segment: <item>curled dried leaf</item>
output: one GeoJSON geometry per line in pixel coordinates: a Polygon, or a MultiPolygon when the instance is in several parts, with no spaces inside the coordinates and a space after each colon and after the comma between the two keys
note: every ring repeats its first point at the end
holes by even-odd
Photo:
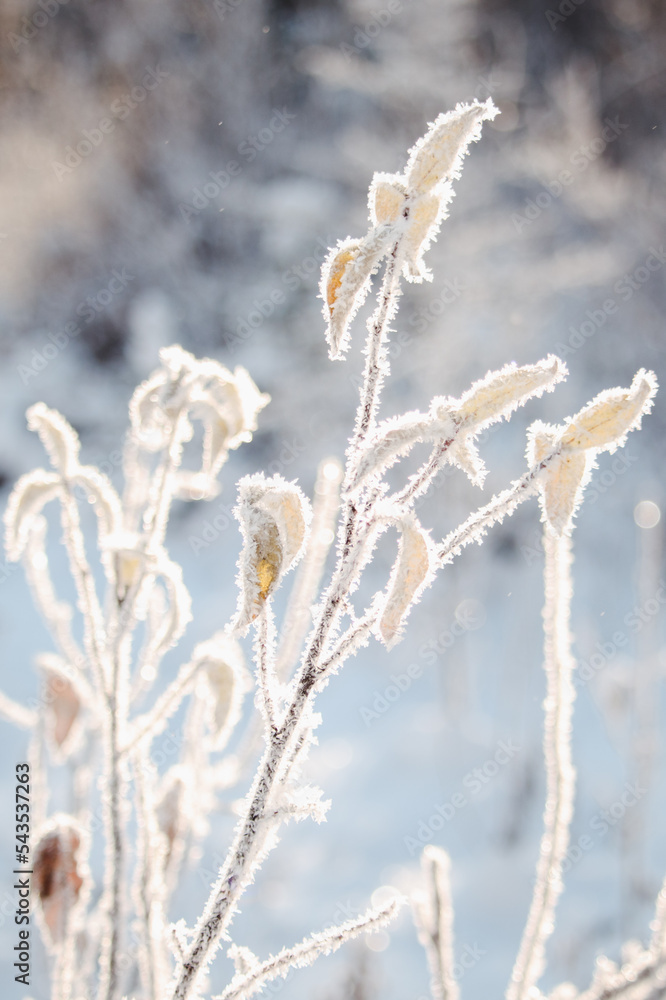
{"type": "Polygon", "coordinates": [[[178,842],[182,835],[183,821],[185,812],[183,807],[188,786],[182,766],[176,765],[168,770],[161,782],[160,790],[155,807],[155,812],[158,828],[165,838],[164,869],[168,869],[172,858],[178,847],[178,842]]]}
{"type": "Polygon", "coordinates": [[[571,450],[591,449],[596,452],[604,450],[613,451],[625,442],[628,432],[640,426],[642,416],[650,411],[658,386],[654,373],[641,369],[635,376],[629,389],[616,388],[604,391],[572,418],[562,436],[562,447],[571,450]]]}
{"type": "Polygon", "coordinates": [[[194,650],[193,659],[201,663],[201,692],[206,701],[214,750],[218,751],[223,749],[239,719],[244,695],[250,688],[250,678],[245,666],[243,652],[238,642],[227,632],[221,631],[205,642],[198,645],[194,650]]]}
{"type": "Polygon", "coordinates": [[[396,223],[405,210],[406,198],[406,188],[403,178],[395,174],[375,173],[369,191],[369,212],[371,224],[375,226],[387,223],[396,223]]]}
{"type": "Polygon", "coordinates": [[[74,483],[82,488],[94,510],[97,517],[102,541],[120,529],[122,522],[122,509],[119,497],[109,479],[95,467],[89,466],[78,466],[71,478],[74,483]]]}
{"type": "Polygon", "coordinates": [[[471,143],[480,138],[482,120],[492,120],[499,112],[489,98],[485,103],[476,101],[467,105],[458,104],[453,111],[441,114],[431,125],[428,132],[412,148],[405,173],[410,194],[422,194],[430,191],[444,180],[458,177],[463,159],[471,143]]]}
{"type": "Polygon", "coordinates": [[[410,200],[408,221],[402,243],[402,249],[405,259],[405,274],[408,280],[420,283],[424,278],[431,281],[432,275],[423,262],[424,255],[436,235],[443,216],[445,199],[435,194],[425,194],[410,200]]]}
{"type": "Polygon", "coordinates": [[[303,551],[311,516],[310,505],[298,487],[277,475],[268,479],[261,474],[243,478],[239,483],[239,502],[234,512],[240,523],[244,544],[239,563],[240,610],[236,626],[241,630],[257,617],[264,603],[277,587],[283,577],[295,564],[303,551]]]}
{"type": "Polygon", "coordinates": [[[363,240],[343,240],[332,250],[323,265],[320,286],[320,293],[324,303],[323,312],[327,325],[326,335],[331,359],[340,359],[349,346],[349,329],[351,322],[365,299],[369,290],[372,276],[394,242],[395,228],[391,223],[374,227],[363,240]]]}
{"type": "Polygon", "coordinates": [[[5,513],[5,543],[7,556],[10,561],[16,561],[20,559],[27,545],[31,531],[44,505],[59,495],[61,479],[58,474],[48,473],[43,470],[36,470],[22,476],[16,484],[10,496],[5,513]]]}
{"type": "Polygon", "coordinates": [[[201,420],[204,426],[204,445],[201,471],[197,473],[181,473],[176,486],[183,497],[215,495],[214,480],[229,451],[250,440],[256,427],[257,415],[270,399],[266,394],[260,393],[247,371],[239,365],[233,373],[213,359],[198,359],[177,345],[160,351],[162,366],[136,390],[130,404],[130,419],[134,440],[147,451],[158,451],[167,447],[175,430],[183,443],[191,438],[192,428],[187,415],[201,420]]]}
{"type": "Polygon", "coordinates": [[[56,949],[63,941],[68,932],[71,918],[78,903],[82,900],[86,877],[82,856],[83,831],[72,817],[60,815],[54,817],[40,837],[34,852],[32,889],[37,898],[47,944],[56,949]]]}
{"type": "Polygon", "coordinates": [[[64,417],[57,411],[50,409],[43,403],[37,403],[28,409],[26,416],[29,429],[38,433],[53,465],[63,476],[70,476],[78,465],[79,441],[77,434],[64,417]]]}
{"type": "Polygon", "coordinates": [[[475,434],[495,422],[506,417],[529,399],[540,396],[544,391],[551,391],[558,382],[565,378],[567,371],[566,365],[556,356],[551,355],[536,364],[519,367],[512,363],[495,372],[490,372],[482,379],[474,383],[471,387],[461,398],[457,407],[457,416],[466,428],[473,428],[475,434]]]}
{"type": "Polygon", "coordinates": [[[80,695],[71,677],[71,671],[60,657],[54,654],[43,654],[38,659],[38,665],[44,673],[44,700],[46,705],[47,729],[57,753],[66,753],[82,707],[80,695]]]}
{"type": "Polygon", "coordinates": [[[573,517],[582,500],[585,486],[588,479],[592,462],[584,452],[570,454],[563,453],[552,461],[542,475],[540,483],[540,497],[544,521],[559,535],[570,532],[573,517]]]}
{"type": "Polygon", "coordinates": [[[412,605],[416,603],[429,578],[432,566],[436,565],[435,557],[431,553],[431,544],[428,536],[414,517],[404,517],[398,524],[401,534],[398,556],[392,572],[385,603],[379,620],[379,636],[388,649],[398,642],[408,613],[412,605]]]}

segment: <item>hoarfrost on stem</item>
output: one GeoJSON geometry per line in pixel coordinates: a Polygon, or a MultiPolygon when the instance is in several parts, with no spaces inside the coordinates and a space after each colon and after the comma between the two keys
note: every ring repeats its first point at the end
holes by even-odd
{"type": "MultiPolygon", "coordinates": [[[[197,646],[169,684],[160,683],[162,658],[183,636],[192,616],[190,597],[180,567],[168,556],[166,533],[173,500],[211,499],[218,492],[218,477],[230,451],[250,439],[267,399],[242,367],[232,372],[213,359],[198,359],[177,345],[160,351],[160,366],[133,394],[123,468],[126,485],[122,499],[99,470],[81,464],[78,436],[62,416],[39,402],[28,411],[29,426],[39,434],[53,466],[22,476],[9,499],[5,517],[7,558],[23,561],[36,604],[49,626],[57,652],[39,658],[44,697],[33,712],[0,693],[0,716],[31,731],[32,780],[41,803],[34,843],[41,923],[51,952],[53,1000],[119,1000],[131,985],[134,1000],[186,1000],[207,992],[206,974],[254,877],[288,820],[324,819],[329,802],[298,778],[320,720],[314,709],[316,696],[349,658],[374,637],[389,647],[400,639],[408,614],[438,571],[536,492],[541,499],[546,553],[545,660],[548,689],[544,743],[548,790],[535,894],[508,993],[509,1000],[536,996],[557,900],[573,802],[574,773],[570,747],[572,688],[569,626],[571,522],[597,453],[618,447],[651,407],[657,380],[641,369],[629,389],[609,389],[560,426],[533,424],[528,437],[528,470],[437,543],[412,509],[445,463],[453,464],[480,486],[486,473],[475,441],[482,430],[555,386],[567,373],[557,357],[487,373],[459,398],[436,396],[427,408],[377,421],[382,389],[390,370],[387,348],[403,282],[431,279],[423,258],[444,220],[469,146],[497,111],[490,100],[461,106],[438,117],[410,152],[403,174],[375,174],[369,189],[369,232],[333,247],[322,269],[321,292],[331,358],[342,358],[349,347],[352,323],[383,265],[374,311],[367,322],[364,376],[344,467],[331,458],[319,468],[313,508],[297,484],[258,472],[239,481],[236,513],[242,536],[236,615],[197,646]],[[249,758],[263,738],[263,749],[229,848],[194,927],[170,918],[171,897],[220,800],[242,773],[238,755],[229,750],[251,682],[241,641],[250,629],[259,714],[239,742],[249,758]],[[54,500],[60,504],[62,531],[76,590],[76,609],[58,597],[49,569],[43,508],[54,500]],[[359,614],[351,602],[383,532],[397,528],[400,537],[386,589],[373,593],[359,614]],[[92,846],[86,836],[95,784],[101,789],[105,850],[102,883],[95,891],[89,867],[92,846]],[[178,758],[161,774],[150,759],[151,744],[179,709],[186,718],[178,758]],[[70,767],[75,790],[69,814],[50,809],[48,776],[52,766],[70,767]],[[397,462],[425,442],[431,454],[392,494],[385,476],[397,462]],[[93,572],[79,508],[83,496],[95,508],[101,573],[93,572]],[[275,620],[273,595],[299,563],[280,635],[275,620]],[[184,469],[185,447],[194,437],[193,420],[204,427],[196,468],[184,469]],[[131,918],[139,944],[136,954],[126,951],[126,928],[131,918]],[[337,520],[337,547],[327,581],[325,570],[337,520]],[[77,609],[82,623],[80,645],[73,627],[77,609]],[[128,832],[131,814],[137,820],[136,844],[128,832]]],[[[393,919],[400,900],[315,934],[265,960],[233,941],[229,953],[237,969],[220,1000],[249,998],[266,983],[393,919]]],[[[428,845],[422,859],[428,894],[413,903],[436,1000],[456,1000],[448,855],[428,845]]],[[[631,996],[632,982],[645,984],[644,1000],[655,995],[665,964],[666,889],[661,891],[649,949],[639,950],[621,971],[602,964],[584,1000],[631,996]]],[[[572,995],[566,983],[557,996],[572,995]]]]}

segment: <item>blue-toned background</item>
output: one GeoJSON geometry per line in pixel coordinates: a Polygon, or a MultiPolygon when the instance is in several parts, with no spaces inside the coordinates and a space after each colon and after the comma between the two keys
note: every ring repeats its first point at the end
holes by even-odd
{"type": "MultiPolygon", "coordinates": [[[[419,514],[438,538],[522,471],[526,426],[537,417],[557,422],[608,385],[628,384],[638,367],[653,368],[664,381],[665,8],[658,0],[460,0],[377,0],[373,3],[245,0],[12,1],[0,13],[0,352],[0,470],[4,503],[15,478],[44,459],[25,427],[24,409],[39,399],[62,410],[82,436],[83,456],[119,481],[119,452],[131,389],[155,367],[159,346],[174,342],[228,365],[243,364],[272,399],[253,442],[231,456],[218,501],[177,506],[168,542],[194,598],[195,618],[169,670],[233,613],[239,533],[228,517],[240,474],[277,470],[311,493],[315,466],[326,455],[342,456],[353,419],[361,357],[362,323],[346,363],[328,361],[317,289],[320,260],[336,239],[365,232],[367,188],[374,170],[402,170],[407,150],[433,117],[464,99],[492,97],[502,111],[471,152],[438,243],[428,255],[435,282],[407,288],[398,320],[383,414],[425,407],[434,394],[458,394],[490,368],[559,352],[570,368],[569,381],[489,436],[482,450],[491,475],[482,494],[458,474],[444,477],[419,514]]],[[[333,801],[327,824],[288,826],[234,925],[236,940],[264,954],[364,908],[378,885],[408,890],[417,879],[418,847],[430,839],[452,853],[457,950],[466,998],[500,994],[508,978],[528,908],[544,798],[541,752],[541,556],[538,511],[532,502],[447,569],[412,616],[407,639],[389,654],[374,643],[348,664],[319,700],[324,719],[307,772],[333,801]],[[502,742],[511,748],[508,764],[492,764],[502,742]]],[[[587,845],[572,854],[544,986],[569,978],[584,987],[600,951],[618,959],[620,941],[647,935],[653,899],[666,869],[666,776],[659,685],[665,670],[662,524],[644,530],[633,519],[637,502],[664,504],[664,402],[659,396],[652,416],[616,457],[603,456],[576,528],[574,627],[580,670],[574,749],[579,778],[572,843],[587,845]],[[654,744],[650,780],[623,818],[620,806],[646,738],[654,744]],[[647,690],[655,715],[647,730],[636,711],[636,691],[647,690]]],[[[389,933],[293,975],[280,990],[288,998],[417,1000],[429,991],[425,960],[406,913],[389,933]]],[[[20,571],[6,565],[0,574],[1,687],[16,700],[35,695],[34,654],[50,647],[20,571]]],[[[200,862],[176,896],[175,917],[195,918],[234,821],[220,814],[200,862]]],[[[25,738],[0,721],[5,813],[15,761],[25,757],[25,738]]],[[[0,972],[12,998],[28,995],[13,984],[9,909],[0,902],[0,972]]],[[[13,830],[9,819],[0,825],[0,900],[10,897],[13,830]]],[[[33,1000],[46,1000],[42,950],[35,954],[33,1000]]],[[[387,545],[367,581],[380,587],[389,569],[387,545]]],[[[229,965],[221,958],[212,981],[221,988],[229,965]]]]}

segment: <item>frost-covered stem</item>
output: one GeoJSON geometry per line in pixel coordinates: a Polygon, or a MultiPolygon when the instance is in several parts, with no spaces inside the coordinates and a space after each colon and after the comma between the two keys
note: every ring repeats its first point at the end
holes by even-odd
{"type": "Polygon", "coordinates": [[[313,963],[320,955],[332,953],[345,943],[361,934],[378,930],[392,920],[399,908],[399,903],[394,900],[385,907],[379,910],[369,911],[361,917],[310,936],[294,947],[282,949],[278,954],[258,964],[247,973],[236,975],[228,987],[212,1000],[246,1000],[257,992],[267,983],[281,975],[285,976],[290,968],[307,966],[313,963]]]}
{"type": "Polygon", "coordinates": [[[133,769],[136,792],[136,807],[139,831],[138,859],[134,885],[134,897],[141,925],[140,942],[140,970],[146,1000],[160,1000],[166,979],[165,955],[163,950],[164,930],[164,917],[160,887],[156,874],[157,868],[164,855],[155,821],[154,807],[148,796],[148,777],[153,778],[151,765],[147,755],[137,754],[133,762],[133,769]]]}
{"type": "Polygon", "coordinates": [[[658,958],[666,959],[666,878],[657,897],[655,912],[655,916],[651,925],[652,933],[650,944],[650,951],[658,958]]]}
{"type": "Polygon", "coordinates": [[[176,678],[156,701],[154,705],[149,711],[135,719],[126,744],[122,747],[121,754],[125,755],[136,747],[139,742],[148,737],[153,738],[159,733],[168,720],[176,711],[190,689],[198,671],[201,667],[201,660],[193,660],[182,666],[176,678]]]}
{"type": "Polygon", "coordinates": [[[53,971],[53,977],[52,1000],[71,1000],[76,972],[76,943],[77,937],[75,928],[68,927],[58,949],[55,960],[53,971]]]}
{"type": "Polygon", "coordinates": [[[77,503],[68,480],[62,477],[61,512],[64,542],[67,549],[71,569],[77,589],[84,626],[84,643],[100,695],[107,690],[107,681],[105,667],[105,648],[106,640],[102,614],[98,599],[92,574],[87,560],[77,503]]]}
{"type": "Polygon", "coordinates": [[[182,424],[188,415],[182,410],[174,419],[169,440],[163,460],[156,471],[150,491],[150,507],[145,511],[143,528],[147,552],[152,552],[163,542],[166,531],[173,494],[172,478],[174,473],[179,466],[182,458],[182,424]]]}
{"type": "Polygon", "coordinates": [[[571,752],[571,731],[575,689],[573,683],[574,660],[571,651],[570,620],[571,586],[571,539],[566,533],[559,535],[546,523],[543,537],[545,554],[544,659],[547,687],[545,704],[544,749],[547,789],[544,825],[536,874],[536,883],[527,922],[507,993],[507,1000],[523,1000],[530,995],[544,968],[545,944],[553,929],[555,907],[562,889],[562,867],[569,841],[569,829],[573,811],[575,776],[571,752]]]}
{"type": "Polygon", "coordinates": [[[127,438],[124,451],[123,464],[125,471],[125,488],[123,498],[124,527],[129,531],[136,531],[140,528],[141,509],[148,493],[150,481],[150,470],[140,447],[130,434],[127,438]]]}
{"type": "Polygon", "coordinates": [[[364,442],[373,423],[383,382],[387,370],[386,349],[388,324],[395,313],[400,292],[399,283],[399,245],[396,244],[388,258],[382,286],[379,295],[377,308],[368,323],[368,338],[366,346],[366,359],[360,404],[349,454],[354,458],[360,445],[364,442]]]}
{"type": "Polygon", "coordinates": [[[448,854],[440,848],[429,845],[424,850],[422,856],[422,868],[425,876],[430,897],[429,907],[415,907],[415,916],[421,931],[421,939],[425,946],[431,975],[431,989],[434,1000],[458,1000],[459,990],[453,975],[454,960],[453,945],[453,914],[450,881],[450,860],[448,854]]]}
{"type": "MultiPolygon", "coordinates": [[[[146,571],[145,561],[139,578],[124,603],[117,606],[113,642],[110,689],[107,700],[107,712],[105,740],[105,772],[104,777],[106,797],[107,839],[104,904],[103,908],[108,924],[101,960],[99,1000],[116,1000],[120,987],[118,962],[124,922],[123,887],[124,861],[124,838],[122,808],[122,753],[127,704],[129,637],[135,623],[134,610],[146,571]]],[[[164,460],[158,468],[152,490],[151,505],[144,518],[145,552],[153,552],[161,543],[165,533],[172,496],[171,477],[181,457],[180,425],[183,418],[180,413],[175,420],[164,460]]]]}
{"type": "Polygon", "coordinates": [[[6,721],[25,729],[32,729],[35,725],[37,720],[37,716],[35,712],[19,704],[0,691],[0,717],[6,721]]]}
{"type": "Polygon", "coordinates": [[[371,610],[360,620],[353,625],[338,641],[333,649],[322,663],[320,670],[320,681],[335,671],[337,667],[343,663],[352,655],[368,640],[379,617],[378,612],[371,610]]]}
{"type": "Polygon", "coordinates": [[[47,765],[45,749],[45,707],[42,687],[42,695],[36,714],[36,719],[29,744],[28,757],[30,764],[30,782],[32,790],[31,803],[32,810],[31,823],[33,830],[37,831],[45,821],[48,815],[49,793],[47,778],[47,765]]]}
{"type": "Polygon", "coordinates": [[[249,797],[249,805],[226,860],[213,887],[204,911],[195,931],[195,937],[186,956],[171,995],[173,1000],[186,1000],[191,994],[198,976],[210,960],[232,916],[237,903],[261,860],[261,846],[270,828],[265,821],[267,802],[277,781],[284,777],[284,762],[288,761],[292,743],[310,696],[322,673],[321,660],[326,640],[344,600],[344,593],[340,583],[343,568],[341,564],[330,587],[295,684],[295,690],[284,719],[276,729],[260,763],[249,797]]]}
{"type": "Polygon", "coordinates": [[[666,991],[666,964],[663,959],[654,958],[650,952],[643,952],[636,961],[624,964],[620,969],[611,963],[609,968],[597,973],[591,986],[577,995],[576,1000],[641,1000],[662,1000],[666,991]]]}
{"type": "Polygon", "coordinates": [[[447,452],[455,438],[451,438],[438,442],[432,450],[429,460],[415,474],[406,485],[393,499],[396,505],[404,507],[412,504],[416,498],[426,491],[441,468],[447,452]]]}
{"type": "Polygon", "coordinates": [[[270,600],[266,600],[256,621],[255,655],[256,659],[258,684],[262,701],[262,713],[265,721],[267,740],[276,727],[276,688],[275,665],[275,624],[270,600]]]}
{"type": "Polygon", "coordinates": [[[111,691],[109,695],[104,730],[104,750],[105,760],[103,793],[106,837],[105,886],[102,904],[102,913],[107,925],[100,963],[100,977],[99,1000],[116,1000],[120,990],[118,961],[124,921],[123,891],[124,847],[122,812],[122,782],[117,689],[118,673],[117,664],[114,664],[111,691]]]}
{"type": "Polygon", "coordinates": [[[102,911],[108,924],[101,959],[99,999],[104,1000],[115,1000],[118,994],[118,955],[121,939],[122,917],[122,883],[123,837],[121,814],[122,789],[119,749],[119,721],[117,707],[118,664],[115,658],[111,664],[111,676],[107,678],[104,669],[106,641],[101,612],[92,575],[86,558],[77,505],[67,480],[63,477],[62,506],[63,531],[78,592],[84,621],[85,643],[101,696],[105,699],[104,740],[105,761],[103,793],[106,843],[105,888],[102,911]]]}
{"type": "MultiPolygon", "coordinates": [[[[311,695],[322,676],[322,658],[327,639],[345,604],[349,574],[359,555],[360,546],[357,533],[360,511],[367,513],[366,504],[356,505],[348,499],[343,513],[344,531],[336,568],[293,686],[293,696],[282,721],[273,730],[270,742],[259,765],[248,800],[249,805],[195,930],[194,938],[177,976],[171,1000],[184,1000],[191,995],[199,975],[209,963],[232,916],[239,898],[251,880],[261,860],[261,849],[271,826],[265,821],[267,803],[276,784],[283,779],[292,759],[292,745],[311,695]]],[[[388,261],[377,308],[369,323],[365,374],[352,442],[348,451],[347,482],[360,446],[364,441],[374,418],[386,366],[385,345],[387,326],[395,310],[399,291],[398,268],[398,248],[396,244],[388,261]]]]}
{"type": "Polygon", "coordinates": [[[335,537],[334,528],[339,505],[339,488],[342,476],[342,468],[336,459],[328,459],[320,464],[315,484],[312,522],[305,556],[298,568],[296,580],[293,586],[284,620],[276,668],[277,677],[282,678],[292,669],[311,623],[311,609],[317,598],[327,556],[335,537]]]}
{"type": "Polygon", "coordinates": [[[559,452],[555,451],[548,455],[537,465],[528,470],[522,477],[514,482],[509,488],[495,496],[489,503],[472,514],[446,537],[438,551],[439,562],[444,565],[452,561],[466,545],[479,540],[488,528],[511,514],[525,500],[535,493],[537,486],[537,478],[540,472],[547,467],[559,452]]]}
{"type": "Polygon", "coordinates": [[[70,622],[73,616],[71,606],[57,599],[49,571],[48,561],[45,550],[46,520],[40,516],[36,520],[30,533],[23,561],[24,570],[36,605],[47,625],[57,647],[66,661],[83,675],[85,674],[85,658],[71,634],[70,622]]]}

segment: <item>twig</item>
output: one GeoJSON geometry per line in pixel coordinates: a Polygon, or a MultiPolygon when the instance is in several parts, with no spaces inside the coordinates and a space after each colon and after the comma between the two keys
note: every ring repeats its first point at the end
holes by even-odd
{"type": "Polygon", "coordinates": [[[569,829],[573,811],[575,776],[571,755],[571,725],[575,692],[573,681],[574,660],[571,651],[570,622],[571,582],[570,578],[571,550],[570,536],[565,533],[558,535],[547,523],[544,527],[544,546],[545,552],[544,661],[547,683],[547,692],[545,705],[544,748],[547,782],[547,798],[534,893],[526,926],[507,992],[507,1000],[522,1000],[531,995],[544,967],[545,944],[553,929],[554,910],[562,888],[561,872],[569,841],[569,829]]]}

